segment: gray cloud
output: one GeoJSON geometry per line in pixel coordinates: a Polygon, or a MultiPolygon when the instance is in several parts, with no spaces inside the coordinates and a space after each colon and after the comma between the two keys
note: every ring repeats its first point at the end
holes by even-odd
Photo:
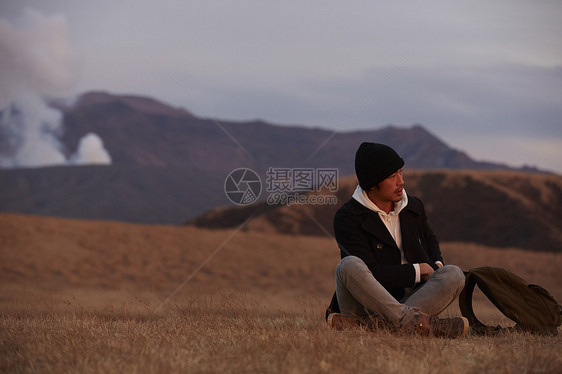
{"type": "Polygon", "coordinates": [[[555,1],[500,0],[492,3],[480,0],[462,4],[441,0],[418,3],[395,2],[383,4],[370,1],[326,2],[290,1],[273,3],[254,0],[204,2],[129,0],[117,2],[103,1],[80,4],[56,1],[23,0],[15,5],[3,6],[6,14],[17,14],[24,5],[32,5],[46,14],[61,14],[66,17],[82,66],[77,91],[96,89],[150,95],[177,106],[183,106],[199,115],[204,115],[149,56],[154,55],[215,117],[229,119],[262,119],[273,122],[327,127],[340,130],[382,126],[389,123],[404,125],[420,122],[455,147],[461,147],[472,155],[507,162],[526,162],[562,171],[561,158],[562,52],[560,48],[562,3],[555,1]],[[484,147],[487,138],[502,142],[502,147],[484,147]],[[529,149],[524,160],[519,159],[522,144],[529,149]],[[389,76],[411,56],[406,65],[388,81],[389,76]]]}

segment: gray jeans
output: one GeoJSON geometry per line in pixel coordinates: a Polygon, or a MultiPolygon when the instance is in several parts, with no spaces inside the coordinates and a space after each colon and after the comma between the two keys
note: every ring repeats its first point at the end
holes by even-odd
{"type": "Polygon", "coordinates": [[[465,283],[465,276],[461,269],[454,265],[447,265],[436,270],[427,282],[412,294],[406,296],[404,300],[397,300],[377,281],[363,261],[355,256],[347,256],[340,261],[336,269],[336,293],[340,309],[342,314],[360,317],[366,317],[372,315],[377,315],[396,328],[409,328],[414,325],[421,314],[436,316],[449,306],[461,292],[465,283]]]}

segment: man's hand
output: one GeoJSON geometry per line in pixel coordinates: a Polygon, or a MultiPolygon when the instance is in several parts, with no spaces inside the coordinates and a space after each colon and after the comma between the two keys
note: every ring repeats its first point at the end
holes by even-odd
{"type": "Polygon", "coordinates": [[[428,281],[431,276],[434,272],[433,268],[428,264],[426,263],[421,263],[419,264],[420,268],[420,273],[421,281],[425,282],[428,281]]]}

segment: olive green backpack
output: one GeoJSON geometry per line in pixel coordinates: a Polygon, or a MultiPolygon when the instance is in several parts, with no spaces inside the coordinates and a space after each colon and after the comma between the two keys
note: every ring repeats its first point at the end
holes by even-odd
{"type": "Polygon", "coordinates": [[[479,267],[465,272],[466,278],[465,287],[459,296],[459,304],[462,315],[468,319],[473,332],[483,335],[494,334],[498,332],[507,330],[524,331],[546,335],[557,335],[562,318],[562,308],[547,290],[537,285],[529,284],[518,276],[502,268],[494,267],[479,267]],[[518,324],[510,328],[494,327],[485,325],[475,316],[472,305],[472,295],[476,285],[503,314],[518,324]]]}

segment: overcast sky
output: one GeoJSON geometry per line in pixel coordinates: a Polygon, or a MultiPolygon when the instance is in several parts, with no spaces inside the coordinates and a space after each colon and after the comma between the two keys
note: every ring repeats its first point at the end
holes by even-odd
{"type": "Polygon", "coordinates": [[[344,1],[157,1],[132,0],[116,1],[21,1],[3,2],[0,6],[0,17],[17,26],[25,7],[29,7],[45,17],[56,17],[67,26],[72,54],[76,61],[76,76],[67,94],[96,90],[146,95],[186,109],[199,116],[233,120],[261,119],[278,124],[314,126],[340,131],[378,128],[390,124],[401,126],[421,124],[451,146],[465,151],[475,159],[502,162],[517,166],[525,164],[562,172],[562,1],[507,0],[459,2],[441,1],[410,2],[344,1]]]}

